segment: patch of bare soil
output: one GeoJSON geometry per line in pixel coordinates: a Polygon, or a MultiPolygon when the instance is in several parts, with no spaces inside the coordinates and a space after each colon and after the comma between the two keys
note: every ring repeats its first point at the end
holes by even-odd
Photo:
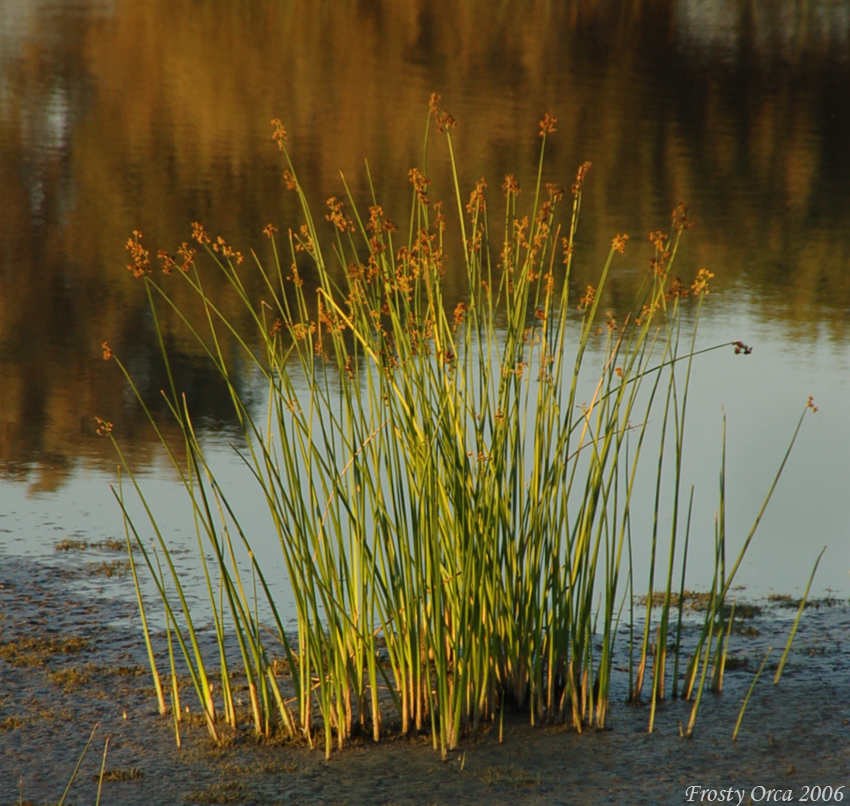
{"type": "MultiPolygon", "coordinates": [[[[578,733],[561,727],[530,727],[527,715],[506,716],[501,744],[496,725],[471,738],[444,763],[426,739],[389,738],[377,745],[363,738],[325,762],[321,752],[294,745],[257,744],[247,731],[222,748],[212,746],[203,730],[183,724],[183,748],[176,749],[171,719],[157,713],[135,606],[120,599],[74,593],[78,574],[69,567],[0,556],[0,805],[58,803],[96,723],[99,727],[65,803],[94,805],[105,740],[109,738],[102,805],[149,806],[180,804],[508,804],[647,804],[804,802],[838,802],[850,798],[850,616],[845,602],[827,602],[807,610],[779,687],[771,685],[772,672],[766,669],[754,692],[737,743],[730,740],[741,703],[769,643],[777,661],[795,613],[776,601],[751,612],[744,634],[738,636],[722,694],[705,694],[693,739],[680,739],[679,722],[687,724],[691,703],[665,702],[652,735],[646,732],[649,708],[614,703],[607,730],[578,733]]],[[[121,577],[105,580],[104,585],[132,585],[121,577]]]]}

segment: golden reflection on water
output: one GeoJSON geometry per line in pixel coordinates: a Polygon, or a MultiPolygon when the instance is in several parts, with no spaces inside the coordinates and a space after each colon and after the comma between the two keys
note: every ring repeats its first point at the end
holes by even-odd
{"type": "MultiPolygon", "coordinates": [[[[503,175],[515,172],[529,197],[539,151],[538,122],[547,111],[559,118],[547,155],[546,180],[569,186],[578,165],[590,159],[574,282],[579,289],[594,280],[615,233],[628,232],[634,269],[621,271],[611,286],[610,307],[626,306],[651,252],[646,233],[668,227],[672,207],[685,199],[699,225],[687,238],[679,270],[712,269],[718,291],[743,290],[760,318],[785,322],[794,339],[811,339],[826,330],[829,338],[846,343],[850,290],[850,66],[847,59],[849,22],[836,3],[792,4],[720,2],[711,14],[697,2],[504,2],[444,0],[381,4],[361,2],[139,3],[15,4],[0,57],[0,388],[0,459],[6,476],[26,476],[34,463],[43,467],[43,485],[58,486],[80,455],[97,464],[112,464],[110,447],[94,438],[96,412],[120,422],[140,464],[151,458],[141,419],[100,357],[106,338],[155,392],[161,380],[141,288],[125,271],[124,245],[132,229],[141,229],[151,251],[188,241],[194,219],[241,248],[267,256],[264,225],[297,226],[296,199],[285,191],[279,153],[271,139],[271,118],[284,120],[301,180],[321,218],[325,198],[344,195],[340,169],[360,201],[367,199],[367,158],[379,199],[390,217],[402,223],[410,202],[409,167],[422,164],[428,96],[436,90],[460,124],[453,136],[465,188],[487,176],[491,209],[498,209],[503,175]]],[[[220,427],[214,385],[195,361],[197,351],[173,331],[188,387],[196,390],[205,417],[220,427]]],[[[443,143],[431,141],[428,170],[437,194],[452,200],[443,143]]]]}

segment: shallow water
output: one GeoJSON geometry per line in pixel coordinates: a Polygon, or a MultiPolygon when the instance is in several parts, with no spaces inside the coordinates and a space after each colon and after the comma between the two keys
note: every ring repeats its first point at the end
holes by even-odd
{"type": "MultiPolygon", "coordinates": [[[[269,120],[279,116],[287,127],[296,165],[320,219],[324,198],[343,195],[342,170],[358,202],[367,198],[365,158],[387,214],[402,222],[409,205],[408,168],[421,163],[428,97],[435,90],[460,124],[453,135],[465,188],[486,175],[494,209],[505,173],[516,173],[529,200],[539,150],[538,121],[547,110],[559,119],[547,152],[545,179],[569,186],[580,162],[590,160],[574,281],[578,289],[598,275],[613,234],[630,232],[629,263],[615,275],[605,305],[624,308],[649,257],[646,232],[669,228],[669,211],[684,199],[699,224],[687,237],[678,266],[686,278],[705,265],[716,275],[703,317],[702,342],[739,340],[754,345],[753,355],[712,354],[699,362],[691,404],[686,484],[698,485],[696,520],[703,538],[694,549],[694,586],[710,560],[720,452],[721,405],[728,415],[729,532],[740,542],[748,531],[809,394],[821,409],[805,427],[740,578],[757,593],[800,591],[822,545],[828,547],[813,590],[850,591],[850,507],[845,486],[850,474],[850,105],[850,6],[846,3],[716,3],[660,0],[626,11],[617,3],[543,3],[420,2],[387,7],[350,3],[316,6],[292,2],[179,7],[167,2],[0,2],[0,553],[50,556],[55,542],[68,537],[122,538],[122,525],[108,485],[115,480],[112,449],[95,435],[95,414],[112,419],[133,460],[172,517],[174,539],[194,539],[171,476],[135,405],[100,356],[106,339],[153,392],[163,384],[143,295],[125,270],[124,243],[139,228],[152,251],[188,240],[194,219],[241,248],[266,256],[265,224],[292,225],[296,201],[286,193],[269,120]]],[[[220,445],[222,472],[238,491],[243,477],[226,446],[230,426],[225,403],[190,345],[176,342],[180,383],[196,400],[206,440],[220,445]]],[[[450,204],[445,153],[436,139],[429,154],[429,175],[450,204]]],[[[253,524],[258,551],[277,562],[266,524],[253,524]]],[[[459,293],[459,282],[448,276],[449,295],[459,293]]]]}

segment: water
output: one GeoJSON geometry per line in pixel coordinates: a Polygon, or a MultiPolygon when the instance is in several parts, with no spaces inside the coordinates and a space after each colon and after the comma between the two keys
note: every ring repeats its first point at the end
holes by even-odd
{"type": "MultiPolygon", "coordinates": [[[[464,188],[486,175],[491,209],[498,209],[504,174],[516,173],[529,205],[539,149],[538,122],[547,110],[559,119],[547,151],[545,179],[569,187],[578,165],[590,159],[574,278],[577,290],[595,281],[613,235],[627,231],[632,239],[603,304],[617,311],[627,304],[650,255],[647,232],[668,229],[672,207],[685,199],[698,225],[686,239],[678,265],[686,280],[704,265],[716,274],[704,313],[701,343],[739,339],[755,347],[751,356],[713,353],[697,364],[687,447],[687,484],[696,483],[703,551],[695,546],[695,573],[709,562],[720,455],[721,405],[728,415],[729,531],[739,543],[748,532],[809,394],[821,409],[807,423],[741,574],[751,592],[799,592],[822,545],[828,548],[813,591],[850,593],[850,505],[845,491],[850,474],[850,330],[850,3],[655,2],[627,12],[617,3],[547,3],[417,2],[385,7],[362,4],[236,3],[179,7],[167,2],[0,2],[0,478],[0,555],[52,556],[54,543],[66,537],[121,538],[124,531],[109,486],[115,479],[115,456],[96,432],[95,415],[111,419],[134,464],[172,515],[175,539],[193,540],[181,497],[139,410],[101,354],[106,339],[151,393],[165,385],[141,288],[124,268],[126,239],[137,228],[152,252],[189,240],[193,220],[242,249],[267,256],[265,224],[296,225],[296,200],[286,190],[269,120],[282,118],[300,177],[321,221],[324,198],[343,195],[342,170],[358,202],[369,198],[365,158],[387,215],[401,223],[409,207],[408,168],[421,163],[429,94],[436,91],[460,124],[453,134],[464,188]]],[[[236,490],[243,476],[228,449],[228,407],[196,350],[173,331],[180,383],[196,403],[196,417],[236,490]]],[[[435,138],[428,153],[432,189],[452,210],[444,146],[435,138]]],[[[251,522],[259,550],[276,562],[266,523],[251,522]]],[[[460,293],[460,278],[448,277],[448,296],[460,293]]]]}

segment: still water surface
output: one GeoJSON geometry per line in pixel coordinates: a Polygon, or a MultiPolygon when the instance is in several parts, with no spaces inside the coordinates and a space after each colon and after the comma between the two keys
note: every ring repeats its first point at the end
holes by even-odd
{"type": "MultiPolygon", "coordinates": [[[[514,173],[530,195],[539,152],[538,121],[548,111],[559,119],[547,151],[545,180],[569,186],[580,163],[590,160],[573,282],[578,290],[595,281],[614,234],[630,233],[629,259],[613,278],[605,305],[623,311],[649,258],[648,232],[669,229],[670,210],[685,200],[698,226],[688,233],[677,266],[687,281],[703,265],[715,273],[699,339],[705,345],[739,339],[755,347],[750,357],[714,352],[698,363],[691,403],[685,484],[697,484],[695,571],[710,558],[720,453],[721,411],[728,413],[729,532],[739,543],[749,529],[809,394],[820,410],[809,419],[741,574],[752,593],[800,590],[822,545],[829,546],[813,590],[850,591],[850,4],[665,0],[627,5],[613,2],[483,2],[335,3],[265,2],[199,3],[0,0],[0,554],[51,555],[58,539],[122,537],[122,525],[110,491],[116,458],[95,433],[94,415],[107,416],[170,517],[175,539],[192,536],[183,501],[139,410],[100,353],[106,339],[150,391],[164,384],[141,288],[125,270],[124,242],[137,228],[152,251],[188,240],[195,219],[243,250],[266,256],[265,225],[298,226],[296,200],[286,190],[269,120],[282,118],[300,177],[320,219],[325,198],[345,193],[340,170],[360,203],[368,198],[366,159],[386,214],[401,221],[409,208],[408,169],[421,164],[429,94],[437,91],[459,124],[453,135],[464,188],[485,176],[496,207],[505,173],[514,173]]],[[[228,408],[191,345],[176,343],[181,382],[234,490],[245,482],[228,451],[228,408]]],[[[434,140],[428,160],[434,190],[451,204],[445,155],[434,140]]],[[[261,552],[267,524],[252,523],[261,552]]],[[[461,293],[460,278],[448,277],[449,296],[461,293]]]]}

